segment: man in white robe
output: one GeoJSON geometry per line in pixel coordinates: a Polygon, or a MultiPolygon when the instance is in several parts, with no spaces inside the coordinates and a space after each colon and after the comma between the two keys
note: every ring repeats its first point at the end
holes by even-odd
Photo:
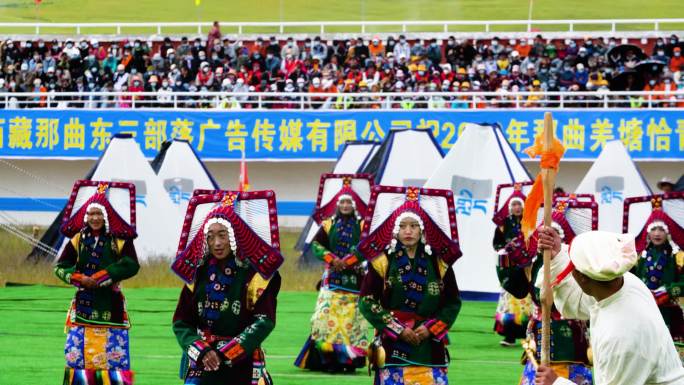
{"type": "MultiPolygon", "coordinates": [[[[559,235],[548,227],[541,231],[539,242],[540,248],[552,250],[551,270],[555,305],[565,318],[590,320],[590,340],[594,361],[594,379],[596,385],[684,385],[684,369],[669,332],[651,293],[639,278],[629,272],[638,259],[632,235],[596,231],[580,234],[573,241],[569,251],[561,246],[559,235]]],[[[572,381],[557,376],[550,368],[541,366],[537,373],[535,385],[575,385],[572,381]]]]}

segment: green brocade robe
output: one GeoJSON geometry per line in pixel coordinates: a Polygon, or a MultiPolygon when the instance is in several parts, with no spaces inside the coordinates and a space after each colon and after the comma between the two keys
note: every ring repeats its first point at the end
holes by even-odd
{"type": "Polygon", "coordinates": [[[363,224],[363,221],[354,221],[353,228],[350,238],[349,246],[344,255],[335,255],[341,236],[336,225],[340,218],[330,218],[322,221],[321,228],[312,244],[313,250],[313,254],[319,259],[329,265],[334,258],[344,258],[348,256],[345,260],[347,268],[339,272],[334,272],[326,266],[326,270],[322,282],[322,287],[332,290],[340,290],[355,293],[359,292],[362,280],[365,272],[362,264],[353,252],[360,239],[360,235],[363,224]]]}
{"type": "Polygon", "coordinates": [[[102,242],[102,255],[96,255],[81,239],[83,233],[79,233],[68,242],[58,260],[54,271],[56,276],[63,282],[76,286],[78,289],[68,313],[67,326],[82,325],[86,326],[119,327],[128,328],[130,325],[125,306],[125,300],[118,283],[135,275],[140,268],[132,241],[117,239],[104,235],[99,238],[97,242],[102,242]],[[80,286],[80,278],[89,270],[97,270],[87,275],[96,280],[98,287],[94,289],[86,289],[80,286]]]}
{"type": "Polygon", "coordinates": [[[278,272],[267,281],[247,264],[238,264],[232,283],[225,290],[225,298],[220,307],[220,315],[210,328],[202,317],[204,303],[207,296],[206,286],[209,280],[206,260],[198,269],[195,284],[183,287],[173,319],[173,331],[186,358],[190,358],[189,364],[184,360],[182,369],[186,376],[200,377],[202,385],[225,384],[227,379],[231,379],[230,384],[251,384],[255,362],[263,363],[264,358],[260,346],[275,327],[276,315],[276,298],[280,288],[281,279],[278,272]],[[215,350],[223,360],[220,370],[214,372],[204,371],[200,360],[211,350],[215,350]]]}
{"type": "Polygon", "coordinates": [[[447,332],[456,319],[461,307],[461,301],[453,270],[435,257],[425,254],[423,246],[419,245],[414,258],[409,260],[415,269],[417,258],[427,258],[427,281],[424,286],[424,295],[415,311],[401,311],[406,295],[396,258],[406,251],[402,249],[386,254],[381,254],[371,262],[372,267],[364,279],[361,289],[360,309],[365,318],[375,327],[386,356],[384,366],[407,366],[412,365],[436,367],[447,367],[449,360],[448,352],[446,347],[448,343],[447,332]],[[419,346],[412,346],[398,338],[405,327],[415,329],[424,324],[431,333],[431,337],[422,341],[419,346]]]}
{"type": "Polygon", "coordinates": [[[684,315],[678,299],[683,296],[684,282],[684,252],[680,250],[673,254],[671,245],[656,246],[649,244],[642,254],[632,272],[642,280],[653,293],[661,313],[668,327],[675,342],[684,344],[684,315]]]}

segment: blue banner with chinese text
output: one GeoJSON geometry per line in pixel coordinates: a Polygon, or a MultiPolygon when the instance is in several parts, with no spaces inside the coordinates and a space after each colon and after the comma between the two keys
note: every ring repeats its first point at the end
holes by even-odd
{"type": "MultiPolygon", "coordinates": [[[[202,159],[239,159],[244,150],[248,159],[277,160],[334,160],[345,140],[382,140],[390,130],[399,128],[430,129],[445,152],[453,145],[466,123],[498,123],[511,146],[520,156],[522,150],[532,144],[534,135],[542,129],[544,111],[488,110],[466,111],[341,111],[337,112],[291,111],[87,110],[0,110],[0,157],[45,158],[98,158],[114,133],[124,132],[133,134],[147,158],[154,157],[163,141],[172,138],[188,139],[202,159]]],[[[606,140],[621,139],[634,159],[684,160],[684,110],[668,110],[561,110],[553,112],[558,136],[567,148],[565,160],[595,160],[606,140]]]]}

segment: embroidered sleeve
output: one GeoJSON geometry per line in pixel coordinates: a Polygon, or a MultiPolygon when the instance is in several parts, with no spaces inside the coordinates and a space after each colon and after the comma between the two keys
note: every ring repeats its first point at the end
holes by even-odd
{"type": "Polygon", "coordinates": [[[375,329],[381,332],[386,336],[394,340],[398,339],[399,335],[403,332],[405,326],[400,322],[387,310],[383,307],[378,299],[382,294],[384,286],[384,280],[376,270],[375,268],[370,268],[362,283],[361,288],[359,304],[359,308],[362,314],[375,329]]]}
{"type": "MultiPolygon", "coordinates": [[[[101,272],[97,272],[93,277],[101,287],[106,286],[114,282],[118,282],[132,277],[136,275],[140,267],[135,249],[131,240],[128,240],[124,242],[121,252],[120,250],[121,257],[116,262],[108,266],[101,272]],[[100,276],[96,277],[94,276],[100,273],[100,276]]],[[[112,242],[116,242],[116,240],[112,240],[112,242]]]]}
{"type": "Polygon", "coordinates": [[[55,266],[54,271],[55,275],[64,283],[73,285],[80,288],[80,279],[82,275],[76,271],[76,265],[78,256],[77,251],[73,246],[72,242],[68,242],[61,254],[55,266]]]}
{"type": "Polygon", "coordinates": [[[345,264],[350,267],[355,265],[360,262],[359,258],[355,252],[355,247],[353,247],[352,250],[349,255],[347,255],[344,259],[345,264]]]}
{"type": "Polygon", "coordinates": [[[666,285],[666,289],[668,294],[670,298],[676,300],[680,297],[684,296],[682,292],[684,289],[684,281],[682,278],[683,273],[681,264],[684,259],[684,252],[679,251],[673,256],[675,259],[674,274],[674,278],[672,283],[666,285]]]}
{"type": "Polygon", "coordinates": [[[460,311],[462,304],[454,273],[452,267],[448,267],[443,279],[444,287],[442,294],[441,306],[434,318],[428,320],[424,324],[436,340],[443,340],[447,335],[449,329],[455,321],[460,311]]]}
{"type": "Polygon", "coordinates": [[[270,280],[268,285],[265,290],[259,297],[253,309],[253,320],[251,324],[244,329],[241,333],[219,349],[231,364],[238,362],[246,357],[259,347],[275,327],[276,318],[277,296],[280,289],[281,277],[277,272],[270,280]]]}
{"type": "Polygon", "coordinates": [[[190,344],[187,350],[187,355],[190,361],[190,367],[195,368],[199,367],[198,363],[200,363],[203,358],[212,348],[209,344],[204,341],[200,339],[190,344]]]}
{"type": "Polygon", "coordinates": [[[505,241],[505,236],[503,230],[503,226],[497,226],[495,230],[493,241],[493,246],[496,251],[497,251],[504,247],[506,242],[505,241]]]}
{"type": "Polygon", "coordinates": [[[190,353],[190,348],[195,344],[195,349],[201,350],[200,345],[194,343],[202,341],[197,331],[199,321],[194,300],[194,296],[191,290],[185,285],[181,292],[180,296],[173,318],[173,324],[172,328],[178,343],[183,351],[190,353]]]}
{"type": "Polygon", "coordinates": [[[338,257],[328,249],[330,248],[328,234],[325,228],[330,226],[321,226],[312,244],[312,249],[314,256],[328,264],[338,257]]]}

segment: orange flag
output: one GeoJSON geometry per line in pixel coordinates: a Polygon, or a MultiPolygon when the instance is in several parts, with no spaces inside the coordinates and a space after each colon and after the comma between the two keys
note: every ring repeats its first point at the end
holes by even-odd
{"type": "MultiPolygon", "coordinates": [[[[521,223],[522,231],[526,240],[530,237],[537,225],[537,213],[544,200],[544,191],[541,170],[535,180],[533,186],[526,199],[524,207],[525,207],[521,223]]],[[[555,136],[549,152],[543,152],[544,145],[543,132],[535,138],[534,144],[523,151],[533,159],[541,155],[540,169],[552,169],[557,172],[558,170],[560,161],[565,151],[565,149],[560,141],[555,136]]]]}

